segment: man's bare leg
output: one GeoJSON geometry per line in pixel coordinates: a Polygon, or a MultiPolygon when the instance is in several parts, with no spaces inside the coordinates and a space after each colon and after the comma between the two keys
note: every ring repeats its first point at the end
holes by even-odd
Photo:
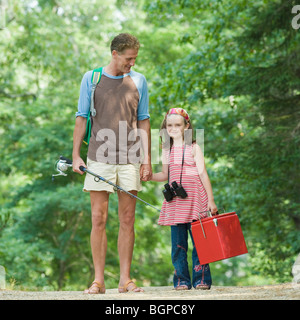
{"type": "MultiPolygon", "coordinates": [[[[105,260],[107,248],[107,243],[106,230],[105,230],[108,213],[108,204],[109,194],[105,191],[90,191],[91,206],[92,216],[92,225],[91,236],[90,240],[94,266],[95,276],[94,282],[96,282],[100,284],[104,284],[104,276],[105,260]]],[[[91,290],[93,289],[91,286],[91,290]]],[[[98,289],[94,288],[96,290],[98,289]]]]}
{"type": "MultiPolygon", "coordinates": [[[[120,224],[118,240],[118,248],[120,263],[120,275],[119,288],[123,287],[130,279],[130,271],[133,253],[134,244],[135,238],[134,230],[135,212],[136,199],[130,196],[123,192],[118,191],[119,203],[119,216],[120,224]]],[[[127,286],[128,291],[132,290],[136,292],[143,291],[141,288],[132,289],[136,286],[132,283],[127,286]]],[[[137,191],[130,191],[132,194],[137,195],[137,191]]]]}

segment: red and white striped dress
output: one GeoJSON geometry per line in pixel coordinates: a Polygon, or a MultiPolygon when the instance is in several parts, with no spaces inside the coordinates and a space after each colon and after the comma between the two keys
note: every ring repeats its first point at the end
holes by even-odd
{"type": "MultiPolygon", "coordinates": [[[[184,223],[189,223],[195,220],[199,220],[199,215],[200,212],[207,210],[208,199],[206,191],[201,181],[192,152],[194,146],[190,145],[186,145],[184,157],[184,164],[182,168],[182,159],[184,145],[182,146],[175,146],[173,145],[170,153],[165,151],[167,160],[169,164],[169,183],[176,181],[179,186],[180,181],[181,167],[182,169],[182,183],[181,183],[188,196],[184,199],[177,196],[175,197],[169,203],[164,199],[158,223],[160,225],[174,225],[184,223]]],[[[202,218],[208,216],[203,212],[200,216],[202,218]]]]}

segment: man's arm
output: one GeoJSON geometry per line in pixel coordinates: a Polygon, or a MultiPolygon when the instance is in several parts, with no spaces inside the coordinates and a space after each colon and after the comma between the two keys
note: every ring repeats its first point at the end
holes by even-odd
{"type": "Polygon", "coordinates": [[[137,121],[137,125],[139,129],[143,130],[141,137],[142,148],[144,153],[144,157],[140,170],[140,177],[142,181],[147,181],[151,178],[152,174],[151,157],[151,139],[150,122],[149,118],[144,120],[139,120],[137,121]]]}
{"type": "Polygon", "coordinates": [[[87,119],[83,117],[79,116],[77,116],[75,122],[75,127],[73,133],[73,151],[72,155],[73,161],[73,171],[82,174],[84,173],[78,167],[82,166],[86,167],[86,165],[80,156],[80,151],[83,140],[85,135],[87,119]]]}

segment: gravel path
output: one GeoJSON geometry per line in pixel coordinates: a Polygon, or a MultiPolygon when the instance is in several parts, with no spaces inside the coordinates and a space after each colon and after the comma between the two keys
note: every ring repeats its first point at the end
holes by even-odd
{"type": "Polygon", "coordinates": [[[193,289],[188,291],[176,291],[171,287],[145,287],[143,293],[131,293],[122,294],[118,293],[117,289],[107,289],[105,295],[90,295],[77,291],[47,291],[43,292],[4,290],[0,290],[0,300],[300,300],[300,284],[287,283],[285,284],[258,286],[228,286],[224,287],[220,286],[212,286],[211,290],[197,290],[193,289]]]}

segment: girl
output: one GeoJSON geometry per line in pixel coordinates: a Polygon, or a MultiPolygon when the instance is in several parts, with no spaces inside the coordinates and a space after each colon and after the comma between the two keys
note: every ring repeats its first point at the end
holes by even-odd
{"type": "Polygon", "coordinates": [[[183,108],[172,108],[167,113],[162,124],[161,129],[164,135],[162,157],[163,161],[162,172],[152,174],[151,180],[160,182],[168,180],[170,186],[175,180],[180,188],[182,186],[187,194],[187,197],[173,194],[172,199],[164,200],[158,222],[159,225],[171,225],[172,255],[172,262],[175,269],[173,279],[175,290],[186,290],[191,289],[192,285],[195,289],[210,289],[211,285],[211,277],[209,265],[201,265],[198,258],[191,232],[191,222],[207,216],[202,211],[210,210],[212,214],[217,213],[217,208],[213,196],[211,184],[205,167],[204,158],[200,148],[192,139],[192,127],[188,113],[183,108]],[[188,240],[188,231],[190,234],[193,245],[192,257],[193,265],[193,278],[191,283],[187,260],[188,240]]]}

